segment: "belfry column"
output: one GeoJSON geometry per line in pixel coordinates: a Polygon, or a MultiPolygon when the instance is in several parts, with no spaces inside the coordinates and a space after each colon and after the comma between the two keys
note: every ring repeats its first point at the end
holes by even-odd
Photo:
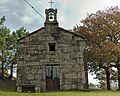
{"type": "Polygon", "coordinates": [[[45,24],[44,22],[45,27],[52,26],[53,25],[57,27],[58,27],[57,16],[57,9],[53,9],[52,6],[53,3],[55,3],[51,0],[51,2],[48,2],[51,4],[51,8],[47,9],[45,9],[46,19],[45,20],[45,24]]]}

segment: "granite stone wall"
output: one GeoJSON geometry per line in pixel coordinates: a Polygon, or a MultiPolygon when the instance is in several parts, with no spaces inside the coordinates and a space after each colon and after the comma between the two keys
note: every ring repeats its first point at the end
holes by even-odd
{"type": "Polygon", "coordinates": [[[56,26],[51,26],[51,25],[42,28],[36,31],[25,38],[21,39],[19,42],[18,50],[17,55],[17,68],[18,66],[17,75],[17,88],[18,92],[21,92],[22,90],[22,86],[35,86],[35,91],[38,92],[42,91],[46,91],[46,86],[45,65],[48,65],[59,64],[60,68],[60,90],[84,90],[85,87],[84,87],[87,83],[87,79],[85,75],[87,71],[86,71],[85,67],[84,58],[84,51],[86,46],[85,44],[85,40],[81,37],[75,34],[63,29],[56,26]],[[55,43],[55,51],[49,51],[49,43],[55,43]]]}

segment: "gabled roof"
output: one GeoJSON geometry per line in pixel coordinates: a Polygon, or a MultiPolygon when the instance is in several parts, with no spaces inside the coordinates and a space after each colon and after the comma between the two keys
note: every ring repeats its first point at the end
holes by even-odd
{"type": "Polygon", "coordinates": [[[45,27],[43,27],[39,29],[33,32],[32,32],[26,36],[19,39],[18,38],[18,42],[23,39],[30,36],[31,35],[36,33],[41,30],[45,29],[45,27]]]}
{"type": "MultiPolygon", "coordinates": [[[[75,33],[69,31],[63,28],[59,27],[58,26],[58,30],[65,30],[63,31],[74,35],[79,37],[83,39],[85,39],[85,38],[75,33]]],[[[27,37],[31,36],[33,34],[37,33],[37,32],[42,30],[46,28],[44,27],[41,28],[31,33],[26,36],[19,39],[18,42],[27,37]]]]}
{"type": "Polygon", "coordinates": [[[69,31],[60,27],[58,27],[58,29],[63,30],[66,32],[67,32],[74,35],[79,37],[85,39],[84,37],[77,34],[69,31]]]}

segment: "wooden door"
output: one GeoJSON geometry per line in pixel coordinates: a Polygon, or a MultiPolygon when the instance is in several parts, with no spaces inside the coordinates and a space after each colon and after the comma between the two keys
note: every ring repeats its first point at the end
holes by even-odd
{"type": "Polygon", "coordinates": [[[59,66],[57,65],[47,65],[46,68],[46,90],[49,91],[56,91],[60,90],[60,85],[59,72],[59,66]]]}

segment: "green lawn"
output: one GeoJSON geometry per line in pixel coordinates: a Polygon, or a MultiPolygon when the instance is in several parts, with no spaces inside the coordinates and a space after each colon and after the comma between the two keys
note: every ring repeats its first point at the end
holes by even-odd
{"type": "Polygon", "coordinates": [[[73,91],[75,92],[57,92],[43,93],[24,93],[10,92],[0,92],[0,96],[120,96],[120,92],[105,91],[99,91],[85,92],[73,91]]]}

